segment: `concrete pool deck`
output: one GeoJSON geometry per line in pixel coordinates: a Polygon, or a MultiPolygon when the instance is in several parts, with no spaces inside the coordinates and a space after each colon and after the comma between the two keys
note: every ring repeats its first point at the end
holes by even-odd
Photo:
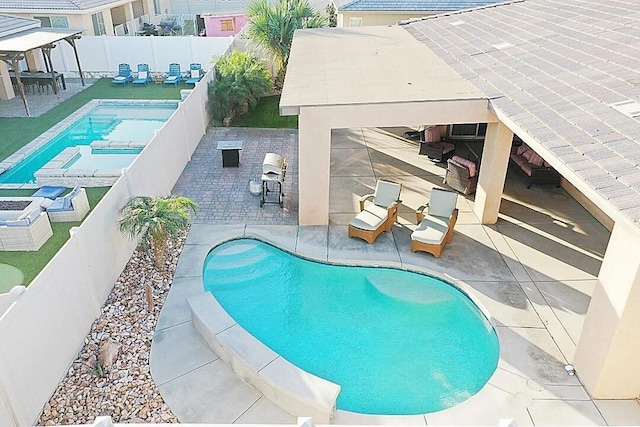
{"type": "Polygon", "coordinates": [[[150,356],[152,375],[167,403],[182,422],[203,423],[276,424],[295,423],[295,419],[236,378],[232,370],[209,348],[194,328],[186,298],[202,292],[201,271],[206,254],[216,244],[234,237],[255,237],[306,257],[333,262],[398,266],[437,275],[467,290],[485,310],[496,327],[501,346],[500,362],[495,374],[479,393],[454,408],[425,415],[400,417],[366,416],[338,411],[334,424],[497,425],[500,419],[514,419],[518,425],[640,425],[640,405],[635,401],[591,400],[576,377],[567,375],[563,366],[572,358],[610,233],[562,189],[545,187],[526,189],[520,176],[508,176],[498,224],[487,226],[480,224],[472,211],[473,199],[457,198],[460,214],[453,241],[438,260],[427,254],[409,252],[409,235],[416,222],[412,211],[427,200],[430,189],[441,184],[445,169],[417,155],[417,146],[395,137],[392,132],[376,129],[357,129],[334,132],[332,142],[330,226],[295,226],[295,212],[286,213],[274,204],[255,211],[242,205],[254,201],[224,180],[244,181],[255,165],[245,161],[247,171],[222,169],[212,145],[219,139],[246,139],[241,156],[261,162],[262,151],[289,150],[289,164],[295,163],[295,152],[286,130],[212,129],[197,149],[215,157],[200,159],[197,151],[182,177],[196,177],[198,167],[213,186],[195,188],[179,182],[174,191],[206,204],[208,197],[225,206],[225,221],[209,220],[202,211],[193,225],[179,262],[171,291],[162,309],[150,356]],[[385,177],[404,182],[400,223],[395,225],[392,233],[384,233],[371,245],[347,236],[346,223],[356,214],[358,197],[371,191],[377,179],[385,177]],[[263,223],[251,217],[263,213],[263,223]],[[243,218],[234,211],[250,211],[243,218]],[[216,187],[229,189],[210,193],[216,187]]]}

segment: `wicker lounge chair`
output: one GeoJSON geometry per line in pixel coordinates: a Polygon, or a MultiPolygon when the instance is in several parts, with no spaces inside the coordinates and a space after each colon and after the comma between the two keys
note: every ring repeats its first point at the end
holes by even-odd
{"type": "Polygon", "coordinates": [[[472,194],[476,191],[478,179],[478,174],[476,162],[456,156],[454,156],[447,161],[447,170],[444,179],[444,183],[460,193],[467,195],[472,194]]]}
{"type": "Polygon", "coordinates": [[[0,249],[4,251],[38,251],[42,246],[53,234],[53,232],[47,214],[39,209],[34,209],[21,218],[14,220],[6,221],[2,221],[0,227],[0,249]]]}
{"type": "Polygon", "coordinates": [[[349,223],[349,237],[357,237],[367,241],[370,245],[383,232],[391,231],[393,223],[397,221],[397,212],[400,201],[399,197],[403,184],[385,180],[378,180],[374,194],[369,194],[362,197],[359,202],[361,212],[349,223]],[[365,202],[370,199],[371,203],[366,206],[365,202]]]}
{"type": "Polygon", "coordinates": [[[454,226],[457,220],[458,212],[456,208],[457,194],[453,192],[435,188],[431,192],[430,200],[428,204],[420,207],[416,212],[418,226],[411,236],[411,252],[421,251],[433,254],[436,258],[440,257],[442,251],[445,245],[452,241],[454,226]],[[423,213],[425,208],[428,208],[427,214],[423,213]]]}
{"type": "Polygon", "coordinates": [[[45,207],[51,221],[52,222],[73,222],[80,221],[88,212],[90,208],[85,189],[77,187],[65,196],[56,198],[51,204],[45,207]]]}

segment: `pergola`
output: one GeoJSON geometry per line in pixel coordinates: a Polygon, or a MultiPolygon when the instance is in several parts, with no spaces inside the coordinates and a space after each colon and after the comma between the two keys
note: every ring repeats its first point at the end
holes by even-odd
{"type": "MultiPolygon", "coordinates": [[[[83,74],[75,42],[75,40],[81,37],[82,30],[61,29],[47,28],[32,28],[0,38],[0,59],[10,65],[14,71],[17,85],[22,100],[24,104],[27,115],[30,116],[30,112],[25,92],[24,85],[20,77],[19,68],[19,61],[25,58],[27,52],[38,49],[42,51],[47,72],[51,74],[53,90],[56,95],[58,90],[51,58],[51,50],[55,47],[55,43],[63,39],[70,44],[73,49],[78,69],[83,86],[85,85],[83,74]]],[[[9,75],[2,75],[1,78],[6,79],[10,79],[9,75]]]]}

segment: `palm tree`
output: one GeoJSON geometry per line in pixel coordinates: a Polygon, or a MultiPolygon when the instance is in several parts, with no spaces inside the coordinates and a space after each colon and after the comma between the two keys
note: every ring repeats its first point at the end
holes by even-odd
{"type": "Polygon", "coordinates": [[[170,196],[153,198],[146,196],[138,196],[130,199],[120,210],[121,216],[118,225],[121,232],[131,238],[142,235],[142,242],[145,249],[153,248],[155,266],[159,270],[163,270],[167,253],[169,239],[175,239],[188,228],[190,220],[189,211],[196,212],[198,208],[197,204],[185,197],[170,196]]]}
{"type": "Polygon", "coordinates": [[[255,0],[248,8],[249,23],[248,28],[248,36],[252,41],[275,56],[279,69],[279,76],[283,76],[286,70],[295,29],[326,27],[327,23],[326,17],[314,11],[307,0],[279,0],[275,5],[270,5],[268,0],[255,0]]]}

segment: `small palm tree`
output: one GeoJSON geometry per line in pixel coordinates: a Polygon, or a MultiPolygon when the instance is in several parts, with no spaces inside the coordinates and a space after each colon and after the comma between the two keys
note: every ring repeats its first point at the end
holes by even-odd
{"type": "Polygon", "coordinates": [[[118,225],[121,232],[131,238],[142,235],[142,242],[145,249],[153,248],[155,266],[159,270],[163,269],[167,254],[169,239],[175,239],[188,228],[190,220],[189,211],[197,212],[198,206],[188,198],[174,196],[153,198],[146,196],[138,196],[130,199],[120,210],[121,216],[118,225]]]}
{"type": "Polygon", "coordinates": [[[276,81],[282,80],[288,63],[293,36],[296,29],[311,28],[318,28],[327,26],[327,18],[314,10],[307,0],[277,0],[274,5],[268,0],[255,0],[248,7],[248,36],[252,41],[272,54],[275,58],[279,67],[279,74],[276,81]]]}

